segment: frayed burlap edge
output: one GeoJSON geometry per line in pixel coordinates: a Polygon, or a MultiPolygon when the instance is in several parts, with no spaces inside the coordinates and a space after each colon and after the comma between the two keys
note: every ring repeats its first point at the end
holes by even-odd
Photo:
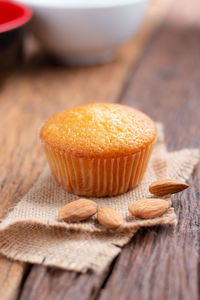
{"type": "MultiPolygon", "coordinates": [[[[177,222],[176,216],[172,207],[162,216],[158,218],[145,220],[138,219],[131,217],[127,209],[129,204],[137,199],[151,197],[148,191],[148,187],[151,182],[160,178],[165,177],[187,180],[200,157],[199,151],[195,149],[187,149],[170,153],[166,151],[164,140],[162,127],[158,124],[158,137],[148,169],[142,182],[137,188],[125,194],[115,197],[92,199],[98,202],[99,207],[109,206],[120,212],[124,217],[125,222],[118,231],[113,231],[109,230],[98,224],[95,216],[88,221],[75,224],[68,224],[57,221],[57,216],[59,208],[78,197],[68,193],[58,186],[53,179],[48,168],[46,168],[32,188],[18,203],[7,216],[0,225],[0,253],[10,258],[28,262],[54,266],[66,269],[84,272],[89,269],[99,272],[105,269],[115,256],[121,251],[121,247],[126,244],[140,227],[168,224],[175,225],[177,222]]],[[[171,198],[167,199],[171,202],[171,198]]]]}

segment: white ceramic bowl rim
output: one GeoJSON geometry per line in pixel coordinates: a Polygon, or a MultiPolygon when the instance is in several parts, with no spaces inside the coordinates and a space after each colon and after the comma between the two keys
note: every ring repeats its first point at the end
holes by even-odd
{"type": "Polygon", "coordinates": [[[61,8],[72,9],[86,9],[103,8],[122,7],[128,5],[129,5],[140,2],[146,2],[149,0],[18,0],[18,2],[24,3],[31,6],[40,7],[53,8],[57,9],[61,8]]]}

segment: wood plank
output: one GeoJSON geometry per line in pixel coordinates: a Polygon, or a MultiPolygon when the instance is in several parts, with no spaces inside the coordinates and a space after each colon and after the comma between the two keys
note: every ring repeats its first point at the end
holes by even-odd
{"type": "MultiPolygon", "coordinates": [[[[113,102],[118,101],[121,90],[129,75],[131,69],[148,39],[154,29],[154,25],[159,22],[161,13],[163,6],[156,5],[150,12],[146,22],[140,33],[129,43],[123,47],[119,52],[119,58],[111,63],[104,65],[86,68],[67,68],[53,63],[44,57],[42,53],[37,53],[37,49],[28,43],[27,63],[22,68],[11,73],[6,73],[0,74],[0,106],[1,128],[3,128],[2,136],[0,142],[0,181],[1,185],[0,208],[0,218],[5,216],[9,208],[17,202],[30,188],[42,170],[46,161],[37,136],[37,132],[42,122],[51,114],[69,107],[82,104],[86,102],[107,101],[113,102]]],[[[0,276],[0,299],[13,299],[17,294],[19,284],[26,270],[26,264],[12,262],[1,257],[0,276]]],[[[93,286],[98,285],[99,278],[94,277],[93,286]]],[[[86,274],[84,282],[92,280],[90,276],[86,274]]],[[[66,273],[66,278],[69,279],[70,275],[66,273]]],[[[162,0],[163,4],[169,0],[162,0]]],[[[89,293],[90,286],[85,294],[89,293]]],[[[157,3],[158,0],[153,1],[157,3]]]]}
{"type": "MultiPolygon", "coordinates": [[[[178,0],[169,13],[165,22],[154,41],[149,48],[146,56],[141,63],[136,73],[130,81],[128,88],[124,94],[123,103],[134,106],[148,113],[155,119],[165,124],[167,145],[171,149],[179,149],[185,147],[200,147],[200,120],[199,116],[200,104],[200,37],[199,33],[200,27],[200,13],[197,1],[191,1],[189,6],[187,1],[178,0]],[[181,22],[177,23],[177,16],[181,9],[181,22]]],[[[194,300],[199,299],[199,255],[198,251],[199,245],[200,185],[200,165],[198,165],[190,180],[190,189],[174,197],[174,205],[179,221],[176,229],[168,228],[156,228],[149,230],[141,230],[127,247],[123,250],[116,263],[113,271],[100,295],[99,299],[103,300],[110,299],[152,299],[156,300],[163,299],[169,299],[194,300]]]]}
{"type": "Polygon", "coordinates": [[[20,286],[23,275],[26,271],[28,266],[21,262],[16,262],[14,263],[10,260],[8,260],[2,257],[0,257],[0,271],[1,269],[0,276],[0,299],[5,300],[10,300],[15,299],[20,289],[20,286]]]}
{"type": "Polygon", "coordinates": [[[103,273],[101,276],[90,273],[83,274],[75,272],[68,272],[61,270],[53,268],[48,268],[40,266],[34,266],[31,271],[20,299],[27,299],[31,300],[34,299],[38,299],[42,300],[45,299],[52,300],[71,299],[75,300],[84,299],[93,299],[100,287],[103,279],[103,273]]]}
{"type": "MultiPolygon", "coordinates": [[[[170,149],[176,149],[188,146],[197,146],[199,142],[199,118],[198,114],[200,90],[198,85],[199,77],[199,70],[200,36],[193,23],[186,31],[185,27],[189,26],[191,18],[184,22],[184,13],[182,12],[180,23],[177,24],[177,30],[174,23],[182,2],[175,1],[165,23],[150,46],[137,71],[133,69],[132,78],[127,86],[127,90],[122,97],[123,103],[135,106],[145,111],[158,121],[163,121],[166,127],[167,142],[170,149]]],[[[176,211],[179,216],[179,222],[177,230],[166,228],[158,228],[146,230],[142,230],[122,252],[114,266],[112,273],[107,279],[97,298],[106,299],[197,299],[198,295],[198,254],[197,250],[198,240],[198,222],[196,214],[199,210],[198,193],[199,179],[200,181],[199,168],[191,179],[192,190],[184,192],[176,197],[174,204],[176,211]]],[[[54,293],[50,286],[53,281],[46,271],[45,276],[47,284],[42,284],[38,287],[39,280],[34,280],[31,274],[24,287],[21,299],[26,299],[27,294],[32,299],[53,297],[54,293]],[[45,287],[49,289],[45,295],[43,291],[45,287]]],[[[62,284],[61,292],[57,294],[59,299],[68,299],[72,296],[79,299],[91,299],[91,294],[82,293],[78,281],[73,284],[71,295],[62,284]]],[[[191,5],[192,11],[196,11],[196,5],[194,0],[191,5]]],[[[67,279],[68,271],[60,275],[67,279]]],[[[37,274],[43,271],[43,267],[39,267],[37,274]]],[[[90,291],[90,281],[86,281],[90,291]]],[[[35,271],[34,267],[31,273],[35,271]]]]}

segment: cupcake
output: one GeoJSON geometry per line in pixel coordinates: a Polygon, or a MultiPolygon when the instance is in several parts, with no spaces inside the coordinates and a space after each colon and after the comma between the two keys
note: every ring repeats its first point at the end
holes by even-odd
{"type": "Polygon", "coordinates": [[[156,130],[154,122],[145,114],[137,110],[124,105],[99,103],[80,106],[56,114],[49,118],[40,130],[40,136],[48,161],[51,171],[56,181],[67,191],[78,195],[99,197],[116,195],[124,193],[134,188],[141,182],[148,164],[156,136],[156,130]]]}

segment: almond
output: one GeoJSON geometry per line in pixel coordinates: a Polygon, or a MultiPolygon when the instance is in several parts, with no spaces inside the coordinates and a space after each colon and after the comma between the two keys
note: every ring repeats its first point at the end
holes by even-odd
{"type": "Polygon", "coordinates": [[[158,217],[165,213],[169,207],[170,203],[166,200],[154,198],[149,198],[151,199],[144,199],[138,200],[132,203],[129,207],[129,211],[133,216],[145,219],[154,218],[158,217]]]}
{"type": "Polygon", "coordinates": [[[94,215],[97,211],[98,208],[96,202],[86,199],[79,199],[74,201],[73,201],[61,208],[59,212],[59,220],[62,220],[66,222],[77,222],[85,220],[89,218],[94,215]]]}
{"type": "Polygon", "coordinates": [[[153,182],[149,187],[149,191],[153,194],[159,196],[163,196],[169,194],[174,194],[180,192],[185,189],[189,187],[189,185],[184,182],[181,181],[176,179],[160,179],[160,180],[153,182]]]}
{"type": "Polygon", "coordinates": [[[115,229],[119,227],[123,222],[123,216],[119,213],[115,211],[115,210],[111,208],[106,207],[104,208],[103,208],[98,211],[97,218],[100,224],[104,225],[104,226],[109,228],[111,229],[115,229]]]}

